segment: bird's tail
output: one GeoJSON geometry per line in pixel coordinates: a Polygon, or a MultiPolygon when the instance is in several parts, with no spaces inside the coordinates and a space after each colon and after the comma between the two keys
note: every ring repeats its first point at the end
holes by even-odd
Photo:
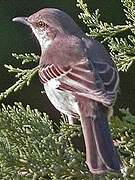
{"type": "Polygon", "coordinates": [[[90,171],[94,174],[102,174],[107,172],[108,171],[116,172],[120,173],[120,164],[119,159],[114,146],[113,143],[110,131],[108,126],[107,115],[99,106],[98,107],[95,113],[95,117],[93,120],[91,117],[83,118],[81,119],[81,123],[84,136],[85,143],[86,149],[86,164],[87,164],[90,171]]]}

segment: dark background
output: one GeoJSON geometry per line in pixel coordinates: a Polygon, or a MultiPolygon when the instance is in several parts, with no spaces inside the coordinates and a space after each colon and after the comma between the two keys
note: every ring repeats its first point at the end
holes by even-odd
{"type": "MultiPolygon", "coordinates": [[[[0,93],[6,89],[10,86],[15,82],[14,76],[8,73],[6,69],[2,66],[5,64],[11,64],[16,67],[18,66],[21,67],[21,63],[11,56],[11,52],[22,53],[29,53],[33,52],[40,55],[40,48],[36,40],[31,32],[29,28],[28,28],[23,25],[14,23],[11,21],[13,17],[20,16],[28,16],[41,9],[45,7],[51,7],[58,8],[66,12],[73,17],[74,20],[81,26],[84,31],[88,30],[83,23],[79,20],[77,16],[80,11],[76,6],[76,0],[21,0],[23,1],[15,0],[1,0],[0,3],[0,93]]],[[[3,101],[6,104],[10,104],[12,105],[14,101],[22,101],[24,105],[30,104],[32,108],[36,108],[49,114],[51,118],[55,119],[59,119],[59,114],[53,107],[49,102],[45,95],[40,93],[43,89],[43,88],[39,81],[38,76],[36,76],[33,80],[29,88],[24,88],[20,91],[14,94],[10,95],[7,99],[3,101]]],[[[122,5],[119,0],[87,0],[86,3],[88,4],[89,8],[92,12],[99,7],[101,15],[101,20],[105,21],[109,23],[120,24],[124,24],[125,18],[123,10],[122,5]]],[[[135,97],[135,84],[134,77],[135,73],[134,70],[135,66],[133,65],[127,73],[120,73],[120,93],[118,96],[117,102],[115,107],[116,113],[119,108],[124,107],[130,107],[131,112],[135,113],[134,107],[135,103],[134,99],[135,97]]]]}

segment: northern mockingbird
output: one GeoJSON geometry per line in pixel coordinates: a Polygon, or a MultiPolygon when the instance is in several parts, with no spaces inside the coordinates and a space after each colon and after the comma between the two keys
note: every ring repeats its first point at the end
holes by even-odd
{"type": "Polygon", "coordinates": [[[60,10],[52,8],[45,8],[35,13],[28,17],[17,17],[12,20],[28,25],[32,30],[38,40],[41,47],[41,53],[39,75],[47,95],[53,105],[61,112],[67,115],[70,124],[74,124],[74,119],[80,119],[85,142],[86,152],[86,163],[92,174],[102,174],[108,172],[106,171],[120,172],[120,164],[113,143],[108,124],[108,111],[113,105],[116,99],[119,81],[119,76],[116,68],[110,56],[102,44],[86,36],[80,28],[69,15],[60,10]]]}

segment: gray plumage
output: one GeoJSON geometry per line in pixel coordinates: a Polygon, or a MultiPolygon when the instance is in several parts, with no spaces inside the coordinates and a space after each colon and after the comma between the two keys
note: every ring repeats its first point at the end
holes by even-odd
{"type": "MultiPolygon", "coordinates": [[[[48,97],[52,103],[58,110],[67,115],[71,124],[73,124],[75,118],[80,118],[84,137],[86,149],[86,162],[90,171],[94,174],[101,174],[107,172],[107,171],[120,172],[120,164],[113,143],[108,124],[108,111],[114,104],[117,94],[119,79],[117,70],[110,56],[102,44],[86,36],[80,28],[69,15],[57,9],[50,8],[46,8],[39,11],[27,18],[26,18],[21,21],[31,27],[41,46],[41,53],[39,74],[41,81],[43,84],[48,97]]],[[[14,21],[20,21],[20,18],[15,18],[14,21]]]]}

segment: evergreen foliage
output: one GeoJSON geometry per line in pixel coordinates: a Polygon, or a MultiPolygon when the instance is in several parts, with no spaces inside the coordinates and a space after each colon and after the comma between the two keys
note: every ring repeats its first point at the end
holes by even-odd
{"type": "Polygon", "coordinates": [[[135,1],[133,0],[121,0],[125,14],[127,18],[125,25],[116,25],[110,24],[106,22],[102,22],[100,19],[100,15],[99,10],[98,8],[94,13],[90,13],[86,3],[83,2],[83,0],[77,0],[77,6],[83,11],[79,14],[79,18],[83,20],[83,21],[87,26],[89,30],[90,31],[86,34],[89,36],[96,38],[101,38],[102,42],[103,42],[107,41],[110,49],[111,51],[112,58],[113,58],[119,70],[123,71],[127,71],[128,69],[135,60],[135,1]],[[126,38],[120,37],[122,38],[118,38],[117,35],[121,36],[120,35],[121,32],[126,32],[126,31],[130,34],[126,38]]]}
{"type": "MultiPolygon", "coordinates": [[[[22,180],[28,179],[38,180],[36,179],[45,180],[88,180],[93,178],[89,172],[85,164],[85,155],[74,147],[72,143],[72,138],[77,137],[79,138],[82,133],[79,125],[71,126],[67,123],[65,117],[62,118],[60,127],[53,125],[52,121],[48,119],[50,118],[44,113],[40,113],[37,109],[32,110],[28,104],[25,109],[21,103],[15,103],[14,107],[2,105],[2,109],[0,111],[0,179],[5,180],[22,180]]],[[[99,178],[102,180],[109,180],[113,178],[122,179],[135,179],[135,148],[134,150],[135,142],[135,116],[131,115],[128,109],[126,110],[122,109],[123,118],[114,117],[110,123],[114,140],[116,145],[118,146],[119,153],[123,162],[125,166],[123,173],[123,177],[114,176],[110,174],[99,178]]]]}
{"type": "MultiPolygon", "coordinates": [[[[10,87],[4,92],[3,91],[0,95],[0,101],[5,98],[7,98],[7,97],[10,93],[15,92],[19,90],[21,90],[24,85],[29,86],[31,80],[33,76],[37,73],[39,66],[37,66],[31,69],[24,69],[16,68],[11,65],[5,65],[5,66],[8,70],[8,72],[17,74],[15,76],[15,78],[19,79],[15,82],[15,84],[10,87]]],[[[26,63],[35,62],[37,62],[39,60],[39,56],[34,54],[34,53],[29,54],[25,53],[25,55],[21,54],[17,55],[18,54],[14,53],[11,55],[17,59],[17,60],[21,60],[22,65],[26,63]]]]}
{"type": "Polygon", "coordinates": [[[31,110],[28,105],[25,109],[21,103],[15,103],[14,107],[9,106],[5,107],[4,104],[0,112],[0,179],[8,179],[6,180],[15,179],[52,179],[56,180],[61,179],[72,179],[75,177],[78,179],[85,179],[90,176],[84,164],[84,155],[80,152],[75,150],[71,142],[71,137],[75,136],[80,134],[80,126],[71,127],[63,121],[60,127],[55,128],[58,131],[55,131],[51,119],[50,121],[46,114],[42,114],[37,110],[31,110]]]}
{"type": "MultiPolygon", "coordinates": [[[[15,103],[14,107],[2,105],[0,112],[0,179],[5,180],[23,180],[27,179],[40,180],[85,180],[97,178],[111,180],[120,179],[124,180],[135,179],[135,116],[130,113],[128,109],[121,109],[121,118],[117,117],[113,117],[110,123],[115,145],[116,145],[124,166],[123,173],[120,177],[110,174],[106,175],[107,176],[94,177],[90,174],[85,164],[85,154],[84,154],[75,148],[72,142],[72,138],[78,138],[82,133],[79,125],[71,126],[66,123],[66,118],[62,118],[60,127],[54,125],[47,115],[41,113],[37,110],[32,110],[28,105],[25,109],[21,103],[15,103]]],[[[107,42],[112,56],[119,70],[123,71],[127,71],[135,59],[135,0],[121,0],[127,19],[124,25],[115,25],[100,21],[99,9],[92,13],[90,12],[86,4],[81,0],[77,0],[77,5],[82,11],[79,16],[88,27],[89,31],[86,35],[101,39],[102,43],[107,42]],[[120,32],[127,32],[127,38],[120,37],[120,32]]],[[[5,65],[9,72],[14,73],[17,80],[14,84],[5,91],[0,94],[0,100],[7,97],[11,93],[21,89],[24,85],[29,86],[32,79],[36,74],[39,67],[37,63],[40,57],[32,53],[30,54],[21,55],[13,54],[16,59],[21,60],[22,64],[33,62],[35,63],[35,67],[30,69],[22,69],[14,67],[11,65],[5,65]]]]}

